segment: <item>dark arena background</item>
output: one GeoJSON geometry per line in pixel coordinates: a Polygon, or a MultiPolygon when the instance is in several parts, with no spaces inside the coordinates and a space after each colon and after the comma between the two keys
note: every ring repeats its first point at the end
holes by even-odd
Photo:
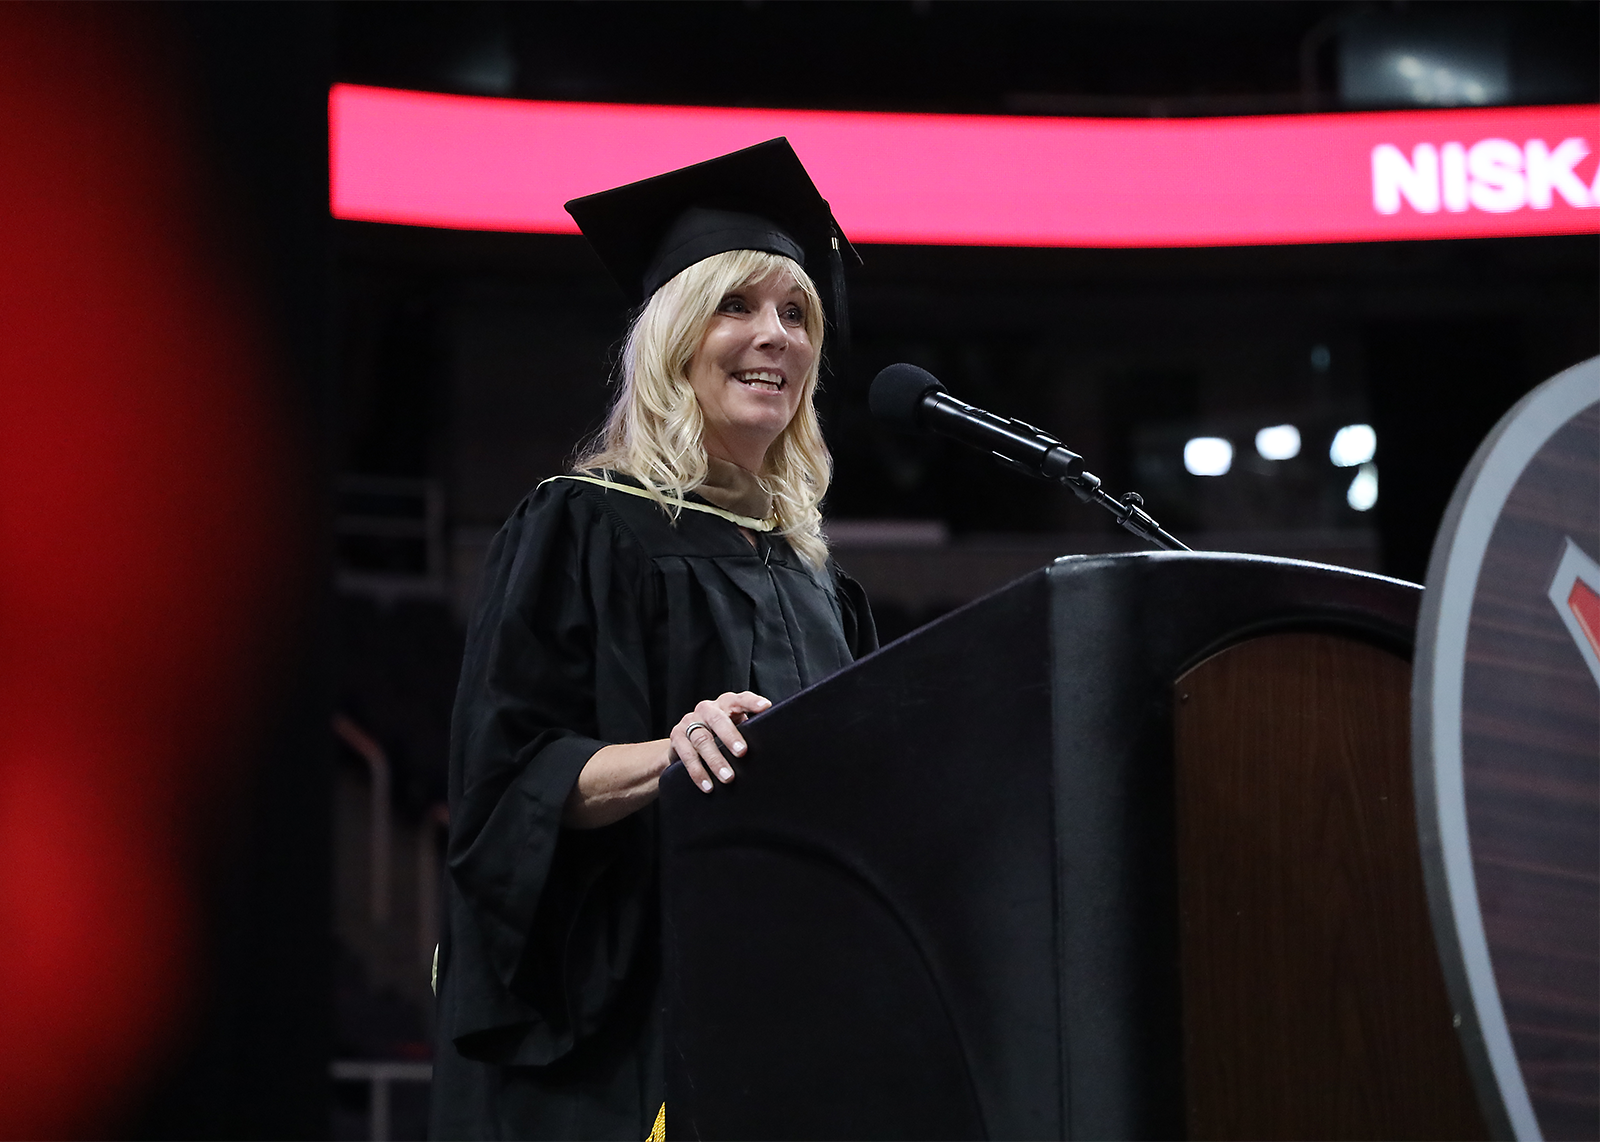
{"type": "MultiPolygon", "coordinates": [[[[512,100],[1153,122],[1474,107],[1567,107],[1600,103],[1600,7],[1594,3],[1046,2],[730,2],[15,5],[0,13],[13,238],[0,246],[13,280],[5,326],[39,331],[36,357],[12,359],[1,414],[0,500],[32,505],[0,543],[37,556],[0,582],[0,620],[106,599],[101,686],[127,700],[72,741],[23,720],[0,732],[9,798],[60,808],[62,824],[29,811],[43,849],[9,825],[0,907],[31,950],[4,989],[4,1073],[0,1133],[18,1137],[424,1138],[451,704],[485,549],[507,514],[601,423],[627,316],[618,290],[580,236],[333,218],[329,208],[329,90],[338,84],[512,100]],[[60,378],[101,376],[79,348],[120,328],[149,349],[119,380],[30,388],[33,364],[60,378]],[[1444,61],[1477,85],[1387,82],[1371,59],[1407,50],[1444,61]],[[73,161],[93,153],[95,192],[72,214],[73,161]],[[144,769],[122,765],[113,742],[150,742],[144,769]],[[156,981],[148,1003],[95,1007],[156,981]],[[190,662],[168,696],[150,680],[190,662]],[[106,583],[147,592],[125,609],[106,583]]],[[[1486,432],[1534,384],[1600,351],[1600,243],[1585,232],[1343,242],[1129,246],[864,243],[848,284],[854,344],[832,355],[819,405],[836,472],[824,514],[835,556],[867,589],[885,643],[1061,555],[1141,549],[1104,514],[948,441],[898,434],[870,419],[867,385],[890,362],[919,364],[965,401],[1035,423],[1065,440],[1116,493],[1137,489],[1155,518],[1194,548],[1294,557],[1420,581],[1451,490],[1486,432]]],[[[34,667],[43,651],[0,667],[0,708],[49,712],[99,700],[34,667]]]]}

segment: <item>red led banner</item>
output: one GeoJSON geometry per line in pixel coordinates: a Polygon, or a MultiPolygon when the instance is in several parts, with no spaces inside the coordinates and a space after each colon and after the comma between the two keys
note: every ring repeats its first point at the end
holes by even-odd
{"type": "Polygon", "coordinates": [[[331,208],[337,218],[465,229],[574,233],[562,202],[781,135],[788,136],[852,240],[869,243],[1106,247],[1251,245],[1600,232],[1600,106],[1359,113],[1212,119],[1126,120],[798,111],[515,101],[338,85],[330,94],[331,208]]]}

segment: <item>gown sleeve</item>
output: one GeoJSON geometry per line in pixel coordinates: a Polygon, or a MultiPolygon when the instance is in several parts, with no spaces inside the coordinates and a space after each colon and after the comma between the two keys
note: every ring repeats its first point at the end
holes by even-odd
{"type": "Polygon", "coordinates": [[[617,994],[635,973],[654,908],[652,813],[639,813],[600,830],[562,830],[562,809],[584,763],[608,742],[649,740],[649,687],[644,631],[653,580],[650,562],[609,514],[565,481],[537,490],[500,532],[489,552],[479,608],[469,633],[452,727],[451,824],[447,863],[451,884],[449,1004],[441,1003],[442,1028],[465,1056],[489,1062],[543,1065],[559,1058],[600,1027],[617,994]]]}
{"type": "Polygon", "coordinates": [[[874,621],[865,591],[860,584],[836,565],[832,564],[835,594],[839,604],[844,636],[853,658],[857,660],[880,648],[874,621]]]}

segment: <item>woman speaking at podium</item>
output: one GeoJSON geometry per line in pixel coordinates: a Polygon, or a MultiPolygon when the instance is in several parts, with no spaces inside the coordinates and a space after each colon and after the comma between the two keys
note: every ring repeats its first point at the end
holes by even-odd
{"type": "Polygon", "coordinates": [[[831,468],[813,404],[825,328],[822,300],[809,272],[826,265],[838,306],[844,253],[854,254],[788,143],[782,139],[572,202],[566,208],[639,310],[624,344],[620,389],[603,432],[570,473],[544,482],[518,506],[489,549],[480,604],[469,631],[452,730],[446,920],[437,962],[438,1030],[433,1091],[433,1138],[643,1138],[659,1128],[663,1096],[656,863],[658,778],[676,760],[708,796],[733,780],[746,748],[738,724],[876,648],[873,624],[861,589],[830,562],[819,522],[831,468]]]}

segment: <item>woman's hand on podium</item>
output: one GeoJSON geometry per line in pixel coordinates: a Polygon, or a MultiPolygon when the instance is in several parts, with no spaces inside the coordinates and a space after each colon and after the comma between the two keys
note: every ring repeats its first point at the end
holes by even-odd
{"type": "Polygon", "coordinates": [[[699,789],[709,794],[716,787],[712,775],[725,784],[734,778],[733,767],[723,752],[742,758],[748,747],[736,727],[748,718],[771,707],[771,701],[748,690],[701,702],[674,727],[669,738],[640,743],[608,745],[589,757],[564,805],[563,823],[567,828],[587,829],[607,826],[644,807],[657,797],[660,776],[675,759],[680,759],[699,789]]]}
{"type": "Polygon", "coordinates": [[[736,727],[750,716],[763,712],[773,704],[768,699],[749,691],[737,693],[728,692],[713,700],[702,701],[673,728],[670,739],[672,751],[701,790],[709,794],[715,786],[711,774],[724,783],[734,780],[734,771],[726,754],[742,758],[749,747],[736,727]]]}

